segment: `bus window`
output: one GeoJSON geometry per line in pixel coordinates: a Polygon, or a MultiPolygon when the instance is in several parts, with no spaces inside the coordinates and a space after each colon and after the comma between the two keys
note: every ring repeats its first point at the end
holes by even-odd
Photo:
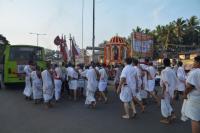
{"type": "Polygon", "coordinates": [[[20,60],[34,60],[39,61],[37,60],[42,60],[42,49],[37,47],[11,47],[10,50],[10,54],[9,59],[12,61],[17,60],[15,61],[20,60]]]}

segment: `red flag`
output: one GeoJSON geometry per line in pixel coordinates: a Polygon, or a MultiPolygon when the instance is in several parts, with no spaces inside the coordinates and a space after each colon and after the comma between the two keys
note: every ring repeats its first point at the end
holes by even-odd
{"type": "Polygon", "coordinates": [[[75,41],[76,40],[72,39],[72,51],[73,55],[78,56],[79,54],[79,52],[75,43],[75,41]]]}
{"type": "Polygon", "coordinates": [[[57,37],[54,39],[54,44],[58,46],[61,44],[61,40],[59,36],[55,36],[57,37]]]}

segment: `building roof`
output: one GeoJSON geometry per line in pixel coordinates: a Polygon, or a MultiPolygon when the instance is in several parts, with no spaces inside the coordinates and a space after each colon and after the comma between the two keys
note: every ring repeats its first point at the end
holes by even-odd
{"type": "Polygon", "coordinates": [[[119,35],[112,37],[109,42],[111,44],[125,44],[125,42],[124,38],[120,37],[118,36],[119,35]]]}

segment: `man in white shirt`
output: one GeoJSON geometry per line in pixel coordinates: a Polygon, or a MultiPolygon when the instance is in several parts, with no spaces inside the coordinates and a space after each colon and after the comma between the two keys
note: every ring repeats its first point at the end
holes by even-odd
{"type": "Polygon", "coordinates": [[[33,98],[35,102],[35,104],[39,103],[43,97],[42,86],[41,71],[40,72],[39,68],[36,64],[35,70],[32,71],[31,76],[32,85],[33,93],[33,98]]]}
{"type": "Polygon", "coordinates": [[[105,93],[104,93],[107,87],[108,77],[107,72],[106,74],[105,66],[107,65],[103,64],[99,71],[100,77],[99,83],[98,84],[98,88],[100,92],[100,97],[103,97],[105,102],[106,104],[108,99],[107,97],[105,93]]]}
{"type": "Polygon", "coordinates": [[[174,90],[176,89],[177,83],[177,78],[175,73],[170,66],[170,59],[166,58],[163,61],[163,63],[165,67],[165,69],[161,71],[161,75],[160,84],[163,90],[162,95],[161,108],[161,112],[163,116],[163,118],[160,122],[165,124],[169,124],[171,119],[174,119],[175,117],[175,115],[173,113],[173,109],[171,105],[172,100],[174,96],[174,90]],[[166,108],[163,107],[167,106],[167,111],[166,108]]]}
{"type": "Polygon", "coordinates": [[[78,73],[75,69],[74,67],[76,66],[71,66],[73,67],[69,66],[68,69],[68,82],[70,91],[73,91],[74,102],[75,101],[77,100],[77,96],[78,82],[78,73]]]}
{"type": "Polygon", "coordinates": [[[97,77],[97,69],[96,71],[95,66],[93,62],[91,64],[91,68],[90,66],[89,71],[88,69],[86,75],[88,82],[87,81],[86,95],[86,99],[85,104],[93,107],[94,109],[96,106],[96,104],[95,93],[97,89],[98,84],[97,77]]]}
{"type": "Polygon", "coordinates": [[[119,93],[120,91],[120,99],[124,104],[125,115],[121,116],[123,117],[121,118],[128,119],[130,118],[129,109],[129,104],[131,105],[132,113],[132,117],[134,117],[136,116],[136,112],[135,105],[133,101],[133,95],[136,95],[132,93],[137,93],[133,90],[136,90],[137,78],[137,71],[133,68],[132,63],[132,58],[126,58],[126,65],[123,69],[120,77],[120,81],[117,92],[119,93]]]}
{"type": "Polygon", "coordinates": [[[134,96],[133,94],[133,100],[139,104],[141,108],[141,111],[144,112],[145,106],[143,105],[141,93],[142,87],[142,71],[138,65],[139,65],[139,64],[138,60],[133,58],[133,66],[135,69],[137,73],[137,81],[136,92],[134,96]]]}
{"type": "Polygon", "coordinates": [[[54,91],[54,86],[53,79],[52,75],[50,71],[51,71],[51,64],[47,64],[47,69],[43,70],[45,71],[42,71],[41,75],[43,84],[43,95],[45,106],[48,110],[49,107],[52,107],[52,103],[51,102],[53,97],[54,91]]]}
{"type": "MultiPolygon", "coordinates": [[[[174,58],[172,60],[172,68],[171,66],[172,69],[175,73],[177,76],[178,65],[177,64],[177,60],[178,59],[174,58]]],[[[177,86],[174,92],[174,100],[178,100],[178,89],[177,86]]]]}
{"type": "Polygon", "coordinates": [[[155,93],[155,83],[156,69],[154,67],[152,62],[149,62],[149,65],[147,69],[147,74],[148,84],[148,88],[146,89],[149,94],[157,101],[158,107],[160,104],[160,99],[155,93]]]}
{"type": "Polygon", "coordinates": [[[186,81],[187,82],[187,86],[185,92],[185,98],[187,98],[186,106],[185,115],[193,121],[191,121],[192,125],[192,133],[200,133],[200,56],[198,56],[194,58],[193,68],[195,68],[190,72],[186,81]]]}
{"type": "Polygon", "coordinates": [[[33,66],[33,61],[31,61],[33,60],[29,61],[27,65],[24,67],[25,77],[25,88],[23,92],[23,94],[27,97],[25,98],[31,100],[31,96],[33,92],[31,84],[31,74],[33,66]]]}
{"type": "Polygon", "coordinates": [[[61,94],[62,79],[62,71],[61,67],[60,67],[56,64],[55,63],[55,68],[53,78],[54,78],[55,92],[55,98],[56,102],[58,102],[60,98],[61,94]]]}
{"type": "Polygon", "coordinates": [[[184,90],[185,92],[186,84],[186,76],[184,68],[182,65],[183,65],[182,61],[179,61],[178,64],[177,76],[178,80],[177,88],[178,90],[178,92],[177,96],[178,94],[177,99],[179,96],[180,94],[182,97],[184,90]]]}

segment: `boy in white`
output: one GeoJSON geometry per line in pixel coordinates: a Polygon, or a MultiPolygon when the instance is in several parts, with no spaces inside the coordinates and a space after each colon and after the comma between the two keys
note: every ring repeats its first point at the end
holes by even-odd
{"type": "Polygon", "coordinates": [[[100,77],[100,78],[98,86],[100,92],[100,96],[102,96],[104,98],[105,102],[106,103],[108,99],[105,94],[104,92],[107,87],[107,84],[108,76],[106,72],[105,67],[107,65],[103,64],[102,67],[102,69],[101,67],[99,71],[100,77]]]}
{"type": "Polygon", "coordinates": [[[181,94],[179,95],[183,95],[184,90],[185,92],[186,84],[186,76],[185,71],[182,65],[184,64],[180,61],[178,63],[177,77],[178,79],[177,89],[178,87],[178,95],[181,94]]]}
{"type": "Polygon", "coordinates": [[[94,63],[91,63],[92,66],[88,69],[90,70],[87,70],[86,76],[88,81],[87,83],[86,94],[86,99],[85,104],[88,105],[92,105],[93,108],[95,108],[96,104],[96,100],[94,96],[95,96],[95,91],[96,93],[98,83],[97,78],[97,73],[95,69],[94,63]]]}
{"type": "Polygon", "coordinates": [[[130,103],[132,111],[133,111],[132,113],[132,117],[135,117],[136,113],[136,111],[135,106],[133,100],[132,102],[133,96],[135,94],[132,94],[133,92],[135,93],[134,90],[136,90],[137,74],[136,70],[133,68],[132,63],[132,59],[130,58],[126,58],[126,65],[123,69],[120,77],[120,81],[117,92],[119,93],[120,91],[120,99],[124,104],[125,115],[121,116],[123,117],[121,118],[128,119],[130,118],[129,109],[129,103],[130,103]]]}
{"type": "Polygon", "coordinates": [[[53,77],[54,77],[55,92],[55,98],[56,102],[58,102],[60,98],[61,94],[62,80],[62,69],[56,64],[55,63],[55,68],[53,77]]]}
{"type": "Polygon", "coordinates": [[[27,97],[25,98],[30,100],[31,98],[31,96],[33,92],[31,85],[31,74],[33,65],[33,61],[29,61],[28,63],[29,64],[24,67],[24,71],[26,76],[25,77],[25,88],[23,92],[23,94],[27,97]]]}
{"type": "Polygon", "coordinates": [[[173,113],[172,105],[171,107],[171,102],[174,96],[174,91],[176,88],[177,84],[177,80],[175,72],[171,69],[170,64],[170,60],[167,58],[166,57],[163,61],[165,68],[165,69],[161,71],[161,75],[160,84],[163,90],[162,95],[161,111],[164,118],[160,122],[165,124],[169,124],[171,119],[175,118],[175,115],[171,113],[173,113]],[[165,104],[168,108],[167,108],[168,110],[166,111],[165,109],[164,111],[165,104]],[[168,113],[163,113],[163,112],[167,112],[168,113]]]}
{"type": "Polygon", "coordinates": [[[194,58],[193,68],[195,68],[190,72],[186,81],[187,82],[187,86],[185,92],[185,98],[187,98],[187,101],[185,107],[185,115],[193,121],[191,121],[192,125],[192,133],[200,133],[200,56],[198,56],[194,58]]]}
{"type": "Polygon", "coordinates": [[[51,65],[49,64],[47,64],[47,69],[45,70],[41,73],[43,84],[43,96],[46,109],[47,108],[52,107],[51,101],[53,97],[54,91],[53,77],[52,76],[50,72],[51,68],[51,65]]]}
{"type": "Polygon", "coordinates": [[[31,76],[32,84],[33,94],[33,98],[34,100],[36,105],[43,97],[42,86],[41,71],[40,73],[39,68],[37,65],[34,71],[32,71],[31,76]]]}

